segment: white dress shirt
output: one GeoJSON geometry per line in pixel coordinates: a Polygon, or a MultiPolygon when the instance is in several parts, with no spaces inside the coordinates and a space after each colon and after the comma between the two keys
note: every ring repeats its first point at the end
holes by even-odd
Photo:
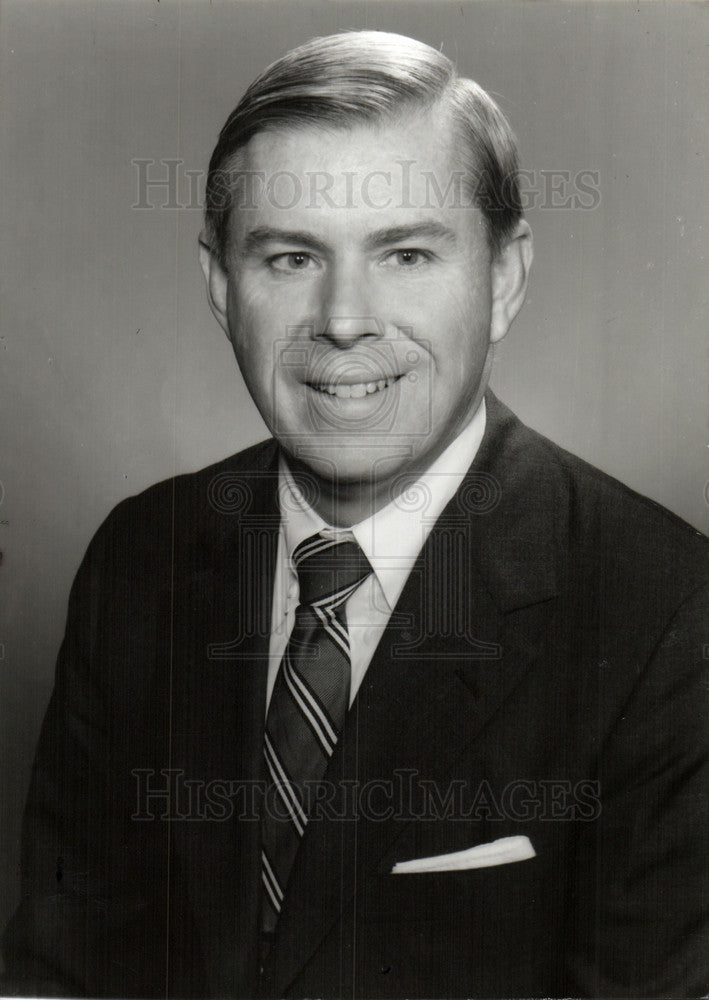
{"type": "Polygon", "coordinates": [[[294,548],[308,537],[319,532],[324,536],[357,541],[374,571],[348,599],[345,608],[350,641],[351,671],[350,706],[354,699],[376,648],[413,566],[435,522],[456,492],[476,455],[485,430],[486,415],[484,399],[474,416],[456,438],[417,481],[394,500],[364,520],[348,528],[331,527],[309,506],[292,477],[285,460],[281,458],[278,489],[281,517],[273,595],[267,697],[268,705],[282,657],[294,624],[299,595],[298,578],[291,559],[294,548]]]}

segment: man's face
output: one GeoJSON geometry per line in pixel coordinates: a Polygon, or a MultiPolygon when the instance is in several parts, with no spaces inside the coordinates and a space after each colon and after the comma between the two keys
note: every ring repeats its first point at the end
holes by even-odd
{"type": "Polygon", "coordinates": [[[407,116],[399,122],[330,131],[314,127],[258,134],[249,142],[239,166],[250,179],[231,213],[227,273],[211,259],[211,302],[229,335],[246,384],[269,429],[297,463],[341,484],[356,481],[395,485],[401,473],[421,472],[445,449],[475,412],[487,380],[490,343],[504,335],[511,318],[501,324],[495,319],[500,279],[492,261],[482,215],[461,192],[461,169],[445,114],[407,116]]]}

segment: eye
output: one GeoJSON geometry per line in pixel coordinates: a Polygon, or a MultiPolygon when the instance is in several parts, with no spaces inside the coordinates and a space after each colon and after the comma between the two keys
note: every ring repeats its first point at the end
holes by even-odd
{"type": "Polygon", "coordinates": [[[409,269],[414,269],[424,264],[430,260],[430,255],[422,250],[414,248],[404,248],[393,251],[387,255],[386,262],[391,263],[399,267],[409,269]]]}
{"type": "Polygon", "coordinates": [[[292,252],[282,253],[269,258],[268,262],[269,266],[278,271],[287,272],[304,271],[310,269],[315,262],[313,257],[309,253],[302,251],[294,251],[292,252]]]}

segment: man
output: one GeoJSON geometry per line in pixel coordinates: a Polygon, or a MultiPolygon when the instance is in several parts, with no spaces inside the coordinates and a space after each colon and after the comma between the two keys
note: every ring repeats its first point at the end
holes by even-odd
{"type": "Polygon", "coordinates": [[[436,50],[400,36],[363,32],[316,40],[283,57],[256,80],[224,127],[211,161],[201,258],[212,311],[232,342],[245,381],[275,439],[193,475],[162,483],[118,506],[91,544],[73,589],[57,682],[38,753],[26,819],[23,902],[6,935],[7,966],[18,991],[116,996],[697,996],[706,991],[705,725],[700,708],[707,551],[692,528],[522,426],[487,389],[494,344],[505,336],[524,300],[532,254],[530,230],[521,214],[513,136],[495,103],[436,50]]]}

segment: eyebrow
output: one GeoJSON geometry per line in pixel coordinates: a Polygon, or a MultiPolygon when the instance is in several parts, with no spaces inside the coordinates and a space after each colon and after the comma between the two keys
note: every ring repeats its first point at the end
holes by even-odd
{"type": "Polygon", "coordinates": [[[244,238],[240,251],[241,255],[247,255],[263,249],[267,245],[271,243],[280,243],[324,252],[328,249],[325,244],[312,234],[305,231],[289,230],[267,227],[258,227],[248,232],[244,238]]]}
{"type": "MultiPolygon", "coordinates": [[[[374,250],[394,244],[405,244],[422,239],[434,240],[452,245],[458,241],[454,231],[441,223],[430,221],[389,227],[369,233],[365,240],[365,249],[374,250]]],[[[245,256],[263,249],[267,244],[278,243],[310,249],[324,253],[328,248],[326,244],[310,232],[298,230],[290,230],[268,227],[258,227],[249,231],[244,238],[240,254],[245,256]]]]}
{"type": "Polygon", "coordinates": [[[458,241],[454,231],[441,223],[430,221],[411,224],[395,226],[376,231],[368,235],[365,242],[367,249],[378,249],[384,246],[395,244],[405,244],[421,239],[433,240],[452,245],[458,241]]]}

